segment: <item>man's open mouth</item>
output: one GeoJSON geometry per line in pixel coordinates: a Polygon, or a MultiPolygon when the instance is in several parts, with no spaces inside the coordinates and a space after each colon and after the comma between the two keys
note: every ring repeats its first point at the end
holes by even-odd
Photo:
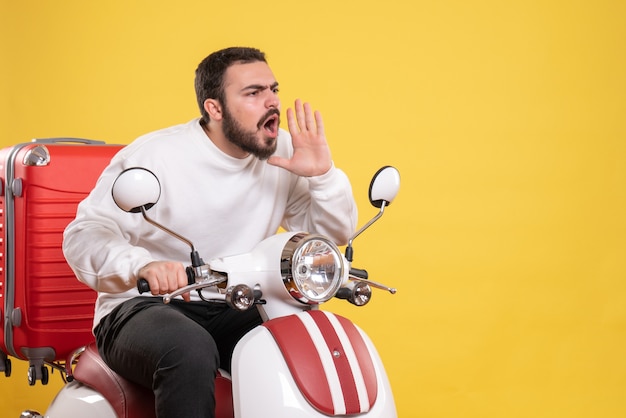
{"type": "Polygon", "coordinates": [[[280,122],[280,117],[278,112],[273,112],[259,124],[259,128],[264,130],[267,134],[273,137],[277,136],[280,122]]]}

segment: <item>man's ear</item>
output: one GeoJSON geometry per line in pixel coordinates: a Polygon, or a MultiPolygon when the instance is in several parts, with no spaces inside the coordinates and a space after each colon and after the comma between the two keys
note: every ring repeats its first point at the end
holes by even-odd
{"type": "Polygon", "coordinates": [[[206,99],[204,102],[204,110],[208,113],[211,120],[217,120],[215,121],[221,120],[223,116],[222,111],[222,107],[219,101],[215,99],[206,99]]]}

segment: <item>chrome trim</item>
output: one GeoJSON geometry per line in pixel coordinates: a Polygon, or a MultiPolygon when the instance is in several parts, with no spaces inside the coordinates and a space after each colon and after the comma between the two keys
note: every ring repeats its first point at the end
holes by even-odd
{"type": "Polygon", "coordinates": [[[45,145],[37,145],[37,146],[30,148],[26,153],[23,159],[23,164],[26,166],[47,166],[50,162],[50,153],[48,149],[45,145]]]}
{"type": "Polygon", "coordinates": [[[338,247],[330,240],[324,236],[316,234],[302,233],[297,233],[287,242],[283,248],[280,262],[281,274],[285,288],[290,295],[297,301],[306,305],[318,305],[331,299],[337,292],[340,288],[343,275],[345,268],[344,260],[338,247]],[[303,291],[299,287],[297,282],[293,276],[293,258],[300,248],[308,242],[314,240],[319,240],[329,245],[336,254],[339,261],[338,270],[338,275],[339,279],[333,285],[334,289],[324,299],[316,300],[312,300],[304,295],[303,291]]]}

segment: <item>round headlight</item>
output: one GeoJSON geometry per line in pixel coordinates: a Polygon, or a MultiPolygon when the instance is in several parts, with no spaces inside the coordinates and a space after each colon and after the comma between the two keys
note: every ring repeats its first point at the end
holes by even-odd
{"type": "Polygon", "coordinates": [[[331,240],[319,235],[310,235],[301,233],[294,235],[284,248],[281,259],[281,270],[284,284],[288,292],[298,301],[308,304],[318,304],[327,301],[333,297],[341,286],[344,270],[344,263],[343,258],[337,246],[331,240]]]}

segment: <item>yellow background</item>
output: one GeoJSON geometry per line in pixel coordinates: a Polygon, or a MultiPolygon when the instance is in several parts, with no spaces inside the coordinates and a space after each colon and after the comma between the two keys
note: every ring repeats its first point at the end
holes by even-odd
{"type": "MultiPolygon", "coordinates": [[[[125,143],[146,132],[196,117],[192,75],[198,62],[212,50],[231,45],[253,45],[265,50],[280,84],[284,108],[300,96],[322,110],[335,162],[351,176],[363,224],[376,212],[366,204],[369,179],[379,166],[390,164],[401,169],[402,190],[381,221],[356,241],[355,266],[368,268],[371,278],[398,287],[397,296],[377,292],[371,304],[361,309],[334,302],[328,307],[354,319],[374,340],[387,367],[400,417],[524,418],[529,417],[626,417],[626,3],[622,1],[492,0],[410,0],[237,1],[98,1],[0,0],[0,145],[6,146],[39,137],[76,136],[125,143]]],[[[44,410],[61,383],[57,373],[48,386],[27,387],[24,363],[15,361],[13,377],[0,376],[0,416],[15,417],[25,408],[44,410]]]]}

